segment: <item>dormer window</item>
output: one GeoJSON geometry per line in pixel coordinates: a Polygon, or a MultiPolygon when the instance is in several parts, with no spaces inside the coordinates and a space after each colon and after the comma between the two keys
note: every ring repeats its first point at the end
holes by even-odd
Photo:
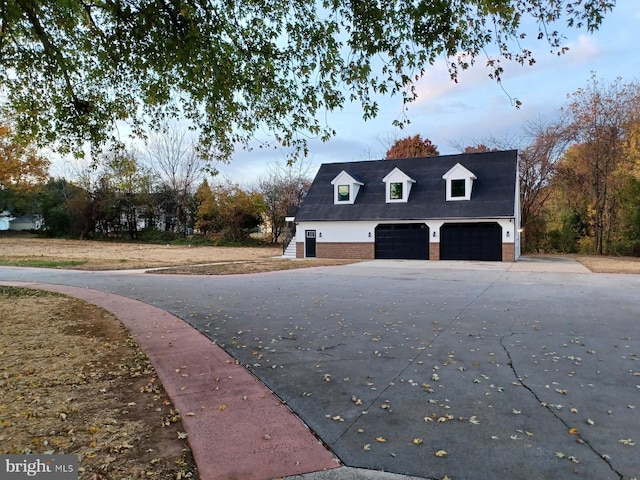
{"type": "Polygon", "coordinates": [[[410,177],[396,167],[382,179],[386,186],[385,191],[386,203],[406,203],[408,200],[411,188],[415,181],[410,177]]]}
{"type": "Polygon", "coordinates": [[[473,181],[478,178],[470,171],[462,165],[459,162],[442,176],[446,183],[446,201],[470,200],[472,191],[473,181]]]}
{"type": "Polygon", "coordinates": [[[403,197],[403,184],[400,182],[393,182],[395,183],[390,183],[389,188],[390,186],[390,197],[388,197],[392,200],[401,200],[403,197]]]}
{"type": "Polygon", "coordinates": [[[350,185],[346,184],[344,185],[338,185],[337,188],[338,193],[337,200],[339,202],[348,202],[350,199],[350,185]]]}
{"type": "Polygon", "coordinates": [[[465,193],[466,179],[455,179],[451,181],[451,196],[456,198],[461,197],[465,197],[465,193]]]}
{"type": "Polygon", "coordinates": [[[343,171],[335,177],[331,182],[334,187],[334,204],[353,204],[355,201],[359,191],[360,187],[364,185],[363,183],[355,179],[345,171],[343,171]]]}

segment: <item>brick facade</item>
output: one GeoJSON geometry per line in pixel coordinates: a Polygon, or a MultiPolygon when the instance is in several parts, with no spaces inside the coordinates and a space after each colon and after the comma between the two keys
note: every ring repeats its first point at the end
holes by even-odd
{"type": "MultiPolygon", "coordinates": [[[[350,259],[369,260],[375,258],[375,244],[370,242],[365,243],[345,242],[318,242],[316,245],[316,252],[317,258],[344,259],[350,259]]],[[[296,258],[305,258],[304,242],[296,242],[296,258]]]]}
{"type": "Polygon", "coordinates": [[[503,243],[502,246],[502,261],[505,262],[515,262],[515,244],[513,243],[503,243]]]}
{"type": "Polygon", "coordinates": [[[429,260],[434,261],[439,261],[440,259],[440,243],[429,243],[429,260]]]}
{"type": "MultiPolygon", "coordinates": [[[[316,245],[317,258],[348,259],[369,260],[375,258],[375,244],[370,242],[365,243],[345,242],[322,243],[318,242],[316,245]]],[[[502,243],[502,262],[515,262],[515,247],[514,243],[502,243]]],[[[440,243],[429,243],[429,261],[440,261],[440,243]]],[[[296,242],[296,258],[304,258],[304,242],[296,242]]]]}

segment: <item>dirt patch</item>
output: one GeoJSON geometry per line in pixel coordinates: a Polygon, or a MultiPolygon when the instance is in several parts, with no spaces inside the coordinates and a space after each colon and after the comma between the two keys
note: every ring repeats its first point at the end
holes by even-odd
{"type": "Polygon", "coordinates": [[[32,260],[68,262],[73,261],[83,263],[79,265],[64,265],[64,268],[84,270],[133,269],[204,264],[218,262],[228,262],[268,258],[282,255],[281,246],[249,247],[182,246],[128,243],[118,243],[77,240],[49,239],[5,236],[0,236],[0,260],[6,263],[32,260]]]}
{"type": "Polygon", "coordinates": [[[318,259],[306,260],[274,259],[269,259],[255,260],[236,262],[228,262],[208,265],[175,267],[159,270],[154,270],[153,273],[170,274],[199,275],[224,275],[237,274],[258,273],[324,266],[336,266],[352,264],[357,262],[357,260],[344,260],[318,259]]]}
{"type": "Polygon", "coordinates": [[[79,456],[80,479],[134,479],[151,478],[164,479],[197,478],[195,466],[185,440],[179,414],[162,388],[151,364],[116,318],[104,310],[81,301],[52,293],[0,286],[0,317],[3,321],[0,336],[0,354],[3,360],[0,366],[0,448],[1,454],[74,454],[79,456]]]}

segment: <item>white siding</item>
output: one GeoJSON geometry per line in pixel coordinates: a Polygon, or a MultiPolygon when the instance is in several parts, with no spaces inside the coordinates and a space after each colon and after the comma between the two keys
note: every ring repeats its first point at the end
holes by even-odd
{"type": "Polygon", "coordinates": [[[391,223],[426,223],[430,230],[430,243],[440,243],[439,229],[445,223],[463,223],[496,222],[502,227],[502,243],[514,243],[519,244],[516,240],[519,236],[517,222],[512,219],[478,218],[478,219],[419,220],[388,222],[375,221],[307,222],[300,222],[296,228],[296,242],[305,242],[305,230],[316,230],[316,243],[329,242],[365,242],[375,242],[375,227],[380,224],[391,223]]]}

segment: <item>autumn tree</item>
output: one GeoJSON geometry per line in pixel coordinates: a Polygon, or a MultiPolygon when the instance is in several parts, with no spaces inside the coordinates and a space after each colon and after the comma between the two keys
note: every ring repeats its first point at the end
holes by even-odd
{"type": "Polygon", "coordinates": [[[421,134],[415,135],[396,140],[386,153],[385,158],[388,159],[411,158],[418,157],[439,156],[439,153],[436,146],[428,139],[422,139],[421,134]]]}
{"type": "Polygon", "coordinates": [[[0,210],[10,209],[17,213],[35,213],[26,211],[24,206],[30,203],[29,198],[34,196],[37,189],[47,180],[50,161],[39,153],[35,147],[26,139],[16,139],[10,126],[5,123],[0,123],[0,210]]]}
{"type": "Polygon", "coordinates": [[[258,188],[263,197],[266,207],[265,218],[271,232],[271,243],[277,243],[286,228],[286,216],[291,215],[291,211],[300,205],[310,186],[312,181],[310,173],[311,165],[306,160],[301,159],[290,165],[272,165],[267,174],[258,181],[258,188]]]}
{"type": "Polygon", "coordinates": [[[557,171],[557,166],[560,160],[564,155],[569,142],[565,134],[565,126],[560,122],[547,122],[540,120],[529,122],[525,127],[525,136],[528,140],[527,145],[520,150],[519,172],[520,177],[521,224],[524,231],[525,251],[532,251],[541,249],[546,228],[544,217],[544,209],[552,192],[551,184],[557,171]]]}
{"type": "Polygon", "coordinates": [[[475,146],[468,146],[464,147],[462,153],[466,154],[475,153],[481,153],[488,152],[497,151],[497,148],[491,148],[481,143],[475,146]]]}
{"type": "Polygon", "coordinates": [[[199,187],[196,193],[197,213],[195,227],[204,233],[221,241],[237,243],[247,240],[252,230],[259,226],[266,208],[262,196],[258,193],[243,190],[239,185],[228,182],[220,182],[211,187],[205,180],[199,187]]]}
{"type": "Polygon", "coordinates": [[[491,78],[500,81],[504,58],[527,66],[535,63],[531,49],[522,45],[525,35],[546,42],[555,55],[567,50],[558,25],[595,30],[615,4],[614,0],[561,2],[474,0],[448,0],[405,2],[355,2],[351,0],[280,2],[224,2],[213,0],[128,0],[108,1],[60,0],[4,0],[1,5],[2,28],[0,32],[0,83],[21,134],[28,133],[47,143],[80,153],[87,142],[96,147],[117,139],[116,122],[128,121],[134,134],[142,135],[146,126],[157,127],[169,118],[182,117],[201,133],[202,152],[228,159],[238,145],[245,145],[261,131],[281,144],[305,151],[309,135],[327,140],[336,132],[322,120],[324,112],[338,110],[350,101],[360,102],[365,120],[378,114],[377,94],[400,96],[405,106],[417,97],[416,83],[437,59],[445,58],[452,80],[480,59],[491,78]]]}
{"type": "Polygon", "coordinates": [[[640,119],[633,117],[636,110],[633,106],[640,102],[638,84],[625,84],[619,79],[607,86],[593,74],[586,87],[579,89],[571,95],[569,104],[566,109],[567,119],[567,134],[576,145],[572,152],[575,169],[581,171],[591,197],[591,201],[594,242],[594,251],[598,254],[606,253],[610,246],[617,215],[616,192],[623,177],[633,173],[635,165],[633,159],[628,157],[625,147],[629,142],[629,129],[631,125],[636,125],[640,119]]]}

